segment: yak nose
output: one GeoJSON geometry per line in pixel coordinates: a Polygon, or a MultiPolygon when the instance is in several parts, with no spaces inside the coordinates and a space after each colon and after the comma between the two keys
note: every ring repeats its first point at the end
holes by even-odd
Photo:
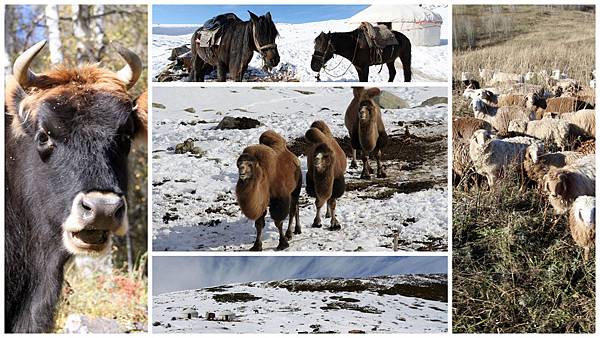
{"type": "Polygon", "coordinates": [[[84,227],[87,230],[102,230],[113,231],[121,225],[126,215],[126,207],[124,198],[114,193],[98,192],[88,192],[81,197],[79,207],[84,227]]]}

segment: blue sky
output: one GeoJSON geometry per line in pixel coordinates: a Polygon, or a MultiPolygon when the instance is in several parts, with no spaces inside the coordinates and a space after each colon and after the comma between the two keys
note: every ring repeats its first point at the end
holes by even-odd
{"type": "Polygon", "coordinates": [[[249,20],[248,10],[258,15],[262,15],[269,11],[271,12],[274,22],[279,23],[301,23],[337,19],[343,19],[348,18],[363,9],[368,5],[153,5],[153,24],[202,24],[208,19],[217,15],[230,12],[234,13],[244,20],[249,20]]]}
{"type": "Polygon", "coordinates": [[[447,273],[447,257],[380,257],[362,256],[356,257],[342,256],[338,257],[330,256],[323,257],[299,256],[218,256],[216,257],[154,257],[153,264],[153,294],[193,289],[225,284],[264,280],[277,280],[291,278],[348,277],[358,277],[422,273],[447,273]]]}

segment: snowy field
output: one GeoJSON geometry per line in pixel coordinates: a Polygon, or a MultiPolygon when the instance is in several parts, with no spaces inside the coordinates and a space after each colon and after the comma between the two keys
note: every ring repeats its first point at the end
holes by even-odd
{"type": "MultiPolygon", "coordinates": [[[[277,41],[278,49],[280,56],[280,64],[269,73],[262,71],[262,61],[256,52],[249,66],[249,72],[255,81],[267,80],[271,78],[283,78],[305,82],[316,82],[316,73],[310,69],[310,62],[314,49],[314,40],[320,32],[338,32],[351,31],[357,28],[357,24],[349,24],[342,20],[332,20],[327,21],[298,24],[276,23],[280,35],[277,41]]],[[[413,82],[446,82],[448,78],[449,49],[448,42],[448,7],[438,7],[431,9],[441,15],[444,21],[441,30],[442,45],[432,47],[412,46],[412,62],[413,82]]],[[[172,48],[191,43],[191,35],[202,24],[174,25],[154,25],[152,39],[152,53],[153,79],[168,65],[172,48]]],[[[351,62],[340,56],[336,56],[326,64],[331,70],[328,74],[321,72],[321,81],[358,81],[358,76],[353,66],[346,72],[351,62]]],[[[388,71],[385,65],[379,74],[380,66],[371,66],[369,74],[369,82],[386,82],[388,78],[388,71]]],[[[403,75],[400,61],[396,60],[397,75],[394,82],[403,82],[403,75]]]]}
{"type": "MultiPolygon", "coordinates": [[[[287,138],[290,149],[299,155],[304,179],[306,172],[306,157],[301,154],[305,147],[302,142],[304,134],[314,120],[325,120],[348,155],[348,141],[343,115],[353,95],[350,88],[305,88],[247,87],[243,88],[154,88],[153,99],[153,245],[154,250],[183,251],[197,250],[212,251],[238,251],[250,249],[255,239],[255,225],[242,214],[236,202],[235,187],[238,177],[236,160],[246,146],[258,143],[259,135],[270,128],[287,138]],[[224,116],[247,117],[260,121],[262,126],[245,130],[217,130],[213,129],[224,116]],[[202,157],[174,153],[175,145],[191,137],[207,153],[202,157]]],[[[341,231],[328,231],[329,219],[323,219],[323,228],[310,228],[315,214],[314,199],[308,197],[303,188],[300,197],[300,220],[304,232],[290,240],[289,251],[371,251],[392,250],[394,233],[399,233],[399,250],[447,250],[447,104],[418,107],[424,100],[436,96],[447,97],[447,88],[427,88],[388,88],[390,92],[406,100],[412,108],[381,110],[390,142],[384,150],[384,161],[388,174],[387,179],[360,179],[361,161],[358,169],[348,169],[346,176],[346,192],[337,202],[336,215],[342,227],[341,231]]],[[[263,235],[263,250],[274,250],[278,243],[278,231],[268,215],[263,235]]]]}
{"type": "Polygon", "coordinates": [[[350,333],[436,333],[447,332],[448,309],[446,296],[447,288],[447,275],[405,275],[403,276],[377,277],[357,279],[325,279],[291,280],[234,284],[162,294],[153,297],[153,333],[350,333]],[[226,310],[236,315],[234,321],[206,320],[206,313],[211,312],[218,316],[226,310]],[[195,309],[200,317],[181,318],[183,309],[195,309]]]}

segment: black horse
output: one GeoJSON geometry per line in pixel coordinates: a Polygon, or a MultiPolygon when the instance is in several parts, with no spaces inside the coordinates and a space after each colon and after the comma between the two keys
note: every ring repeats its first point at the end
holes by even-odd
{"type": "Polygon", "coordinates": [[[203,82],[205,74],[217,68],[217,81],[225,82],[228,72],[235,81],[241,81],[255,50],[263,57],[264,66],[268,69],[277,66],[280,60],[275,39],[279,35],[269,12],[260,17],[249,11],[251,21],[243,21],[232,14],[227,15],[230,19],[221,26],[220,43],[209,47],[199,47],[197,41],[203,28],[198,29],[192,36],[191,42],[192,64],[189,80],[196,82],[203,82]]]}
{"type": "Polygon", "coordinates": [[[368,82],[369,66],[381,64],[386,64],[389,71],[389,82],[393,81],[396,75],[396,71],[394,63],[398,57],[402,63],[405,82],[411,82],[411,44],[409,39],[403,34],[396,31],[392,31],[399,44],[385,47],[382,51],[379,60],[373,56],[373,52],[371,48],[362,48],[359,44],[360,34],[364,34],[360,28],[350,32],[320,33],[315,40],[315,47],[311,62],[311,69],[318,73],[330,59],[336,54],[341,56],[351,61],[357,71],[360,82],[368,82]]]}

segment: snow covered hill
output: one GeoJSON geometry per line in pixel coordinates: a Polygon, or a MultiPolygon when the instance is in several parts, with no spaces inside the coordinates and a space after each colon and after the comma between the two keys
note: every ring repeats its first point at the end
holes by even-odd
{"type": "MultiPolygon", "coordinates": [[[[254,223],[243,216],[236,202],[235,185],[238,178],[236,160],[246,146],[258,143],[259,135],[270,128],[287,138],[289,147],[299,155],[304,150],[303,135],[313,121],[324,120],[349,153],[349,141],[344,124],[344,112],[352,97],[351,88],[304,88],[300,89],[276,87],[212,88],[155,88],[153,94],[154,110],[152,169],[153,173],[153,250],[183,251],[194,250],[248,250],[256,238],[254,223]],[[242,130],[217,130],[213,129],[224,116],[255,118],[263,124],[257,128],[242,130]],[[206,152],[202,157],[174,153],[175,145],[191,137],[206,152]]],[[[350,169],[346,175],[346,192],[337,202],[336,215],[343,229],[339,231],[328,231],[329,219],[324,219],[324,228],[310,228],[315,214],[314,200],[308,197],[303,188],[300,197],[300,220],[304,231],[290,241],[290,251],[368,251],[391,250],[395,231],[399,233],[399,250],[447,250],[447,124],[448,108],[446,104],[418,107],[424,100],[436,96],[447,97],[447,88],[387,88],[390,92],[408,101],[412,108],[383,110],[383,118],[390,141],[384,152],[384,161],[388,174],[387,179],[360,179],[361,161],[358,169],[350,169]]],[[[272,250],[278,245],[278,231],[268,216],[263,235],[263,250],[272,250]]],[[[306,174],[306,156],[300,155],[302,175],[306,174]]]]}
{"type": "Polygon", "coordinates": [[[434,333],[447,332],[448,309],[447,304],[447,275],[408,275],[375,277],[356,279],[345,279],[339,278],[258,282],[224,285],[201,289],[161,294],[153,297],[153,333],[346,333],[350,332],[381,333],[434,333]],[[207,313],[214,313],[218,320],[224,314],[234,315],[233,321],[217,320],[207,320],[207,313]]]}
{"type": "MultiPolygon", "coordinates": [[[[316,82],[316,73],[310,69],[310,62],[314,49],[314,39],[321,31],[328,32],[341,32],[356,29],[356,25],[346,23],[344,19],[298,24],[276,23],[280,36],[277,41],[278,49],[281,59],[280,64],[269,73],[262,71],[262,61],[256,52],[249,66],[249,71],[255,79],[263,79],[283,77],[298,80],[304,82],[316,82]]],[[[448,7],[438,7],[432,9],[442,15],[444,22],[441,31],[442,45],[431,47],[412,46],[412,60],[413,82],[446,82],[448,78],[449,48],[447,41],[448,37],[448,7]]],[[[154,26],[152,40],[152,73],[154,78],[166,67],[172,48],[190,43],[192,33],[201,25],[172,25],[165,24],[154,26]]],[[[347,60],[337,56],[328,62],[328,66],[331,70],[329,74],[321,73],[321,81],[358,81],[358,77],[353,67],[344,73],[351,63],[347,60]]],[[[380,70],[380,66],[372,66],[370,69],[369,82],[386,82],[388,78],[388,70],[385,66],[380,70]]],[[[394,82],[403,82],[401,62],[397,59],[396,63],[397,75],[394,82]]]]}

